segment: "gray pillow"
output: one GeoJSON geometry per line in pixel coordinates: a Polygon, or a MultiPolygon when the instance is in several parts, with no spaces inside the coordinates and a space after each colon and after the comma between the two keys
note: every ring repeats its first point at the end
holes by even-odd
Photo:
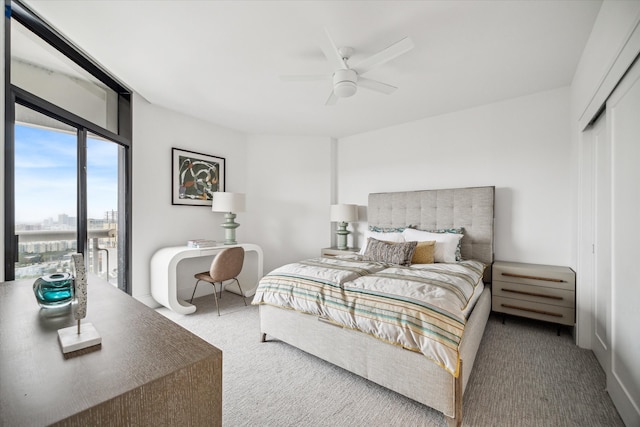
{"type": "Polygon", "coordinates": [[[403,243],[391,243],[368,237],[366,250],[363,257],[368,260],[389,263],[408,266],[411,265],[411,261],[418,242],[415,241],[403,243]]]}

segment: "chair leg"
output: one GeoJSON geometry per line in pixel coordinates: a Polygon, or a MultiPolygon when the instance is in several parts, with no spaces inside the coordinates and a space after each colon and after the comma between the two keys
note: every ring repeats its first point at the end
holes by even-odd
{"type": "MultiPolygon", "coordinates": [[[[214,287],[214,297],[218,314],[219,317],[220,315],[219,305],[218,302],[218,298],[217,296],[215,283],[212,283],[212,284],[214,287]]],[[[222,287],[222,284],[221,285],[222,287]]]]}
{"type": "Polygon", "coordinates": [[[201,280],[197,280],[196,284],[195,285],[194,290],[192,294],[192,296],[190,300],[190,302],[191,304],[194,297],[197,287],[200,281],[201,280]]]}
{"type": "Polygon", "coordinates": [[[247,304],[246,299],[242,290],[238,279],[236,278],[233,279],[237,281],[238,287],[240,291],[241,296],[243,297],[244,305],[247,306],[247,304]]]}

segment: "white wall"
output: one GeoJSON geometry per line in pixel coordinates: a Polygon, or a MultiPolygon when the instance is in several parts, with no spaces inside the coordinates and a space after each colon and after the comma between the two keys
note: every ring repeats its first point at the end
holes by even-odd
{"type": "MultiPolygon", "coordinates": [[[[239,240],[258,243],[265,251],[265,272],[288,262],[318,254],[321,247],[329,246],[334,233],[328,218],[330,203],[355,203],[362,206],[363,222],[355,225],[360,233],[365,229],[367,196],[371,192],[496,185],[496,259],[570,266],[572,218],[571,214],[570,173],[569,87],[555,90],[340,139],[337,143],[336,165],[332,163],[332,142],[331,138],[254,135],[248,136],[247,163],[247,219],[238,230],[239,240]],[[333,190],[333,168],[336,172],[336,191],[333,190]]],[[[360,245],[361,239],[356,232],[348,241],[360,245]]]]}
{"type": "Polygon", "coordinates": [[[570,164],[574,161],[570,156],[569,103],[569,87],[550,91],[422,120],[341,139],[338,145],[338,193],[342,202],[366,205],[368,192],[432,189],[496,185],[495,220],[495,258],[501,260],[558,265],[570,265],[572,217],[571,212],[570,164]]]}
{"type": "MultiPolygon", "coordinates": [[[[184,245],[187,239],[194,238],[224,239],[223,229],[219,226],[224,220],[222,214],[212,213],[207,207],[172,206],[169,189],[171,156],[171,148],[175,147],[225,157],[227,170],[226,191],[246,192],[246,212],[238,213],[237,222],[241,224],[236,233],[237,241],[258,244],[264,251],[264,273],[283,264],[306,257],[318,256],[322,247],[330,245],[329,206],[332,202],[332,139],[325,137],[247,135],[152,105],[137,95],[134,99],[133,170],[133,296],[150,305],[156,305],[150,296],[149,277],[149,263],[154,252],[164,246],[184,245]]],[[[183,260],[178,267],[178,296],[188,298],[194,286],[193,273],[208,269],[210,259],[183,260]]]]}
{"type": "MultiPolygon", "coordinates": [[[[247,166],[247,135],[150,104],[140,96],[134,94],[133,105],[133,173],[132,292],[133,296],[150,305],[156,305],[150,296],[149,273],[150,259],[155,251],[166,246],[186,245],[187,239],[200,238],[224,240],[224,230],[218,225],[225,221],[222,213],[212,213],[209,207],[172,205],[170,188],[171,172],[171,148],[175,147],[226,158],[226,191],[244,192],[246,188],[247,166]]],[[[190,294],[194,286],[193,273],[208,270],[210,260],[202,259],[197,261],[185,260],[178,267],[178,286],[180,295],[190,294]]],[[[246,214],[239,212],[237,221],[242,224],[246,214]]],[[[242,240],[242,227],[237,231],[242,240]]],[[[250,197],[247,203],[250,209],[252,203],[250,197]]]]}
{"type": "Polygon", "coordinates": [[[325,137],[251,135],[249,139],[247,165],[247,209],[249,213],[246,226],[241,226],[238,231],[241,240],[259,244],[264,252],[264,263],[265,273],[286,263],[301,259],[320,255],[321,248],[329,246],[331,237],[329,217],[329,207],[332,202],[332,139],[325,137]]]}

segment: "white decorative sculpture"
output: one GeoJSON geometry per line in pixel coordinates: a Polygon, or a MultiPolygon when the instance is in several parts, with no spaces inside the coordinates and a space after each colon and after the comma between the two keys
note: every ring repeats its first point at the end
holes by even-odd
{"type": "Polygon", "coordinates": [[[58,330],[58,338],[64,354],[101,344],[101,337],[95,328],[91,323],[85,323],[81,329],[81,319],[86,318],[87,306],[87,285],[86,272],[82,253],[72,254],[72,259],[75,272],[74,288],[75,286],[74,299],[72,302],[72,310],[74,317],[77,321],[77,327],[70,327],[58,330]]]}
{"type": "Polygon", "coordinates": [[[80,320],[86,318],[87,300],[87,291],[86,287],[87,283],[86,278],[86,272],[84,264],[83,255],[78,253],[71,255],[75,270],[75,298],[72,304],[74,314],[74,318],[78,321],[78,330],[80,327],[80,320]]]}

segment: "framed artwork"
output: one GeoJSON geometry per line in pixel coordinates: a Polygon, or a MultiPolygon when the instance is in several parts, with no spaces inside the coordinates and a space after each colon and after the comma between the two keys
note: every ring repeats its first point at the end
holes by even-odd
{"type": "Polygon", "coordinates": [[[176,148],[172,148],[172,179],[171,183],[172,199],[172,205],[212,206],[213,192],[225,192],[225,158],[194,152],[176,148]]]}

